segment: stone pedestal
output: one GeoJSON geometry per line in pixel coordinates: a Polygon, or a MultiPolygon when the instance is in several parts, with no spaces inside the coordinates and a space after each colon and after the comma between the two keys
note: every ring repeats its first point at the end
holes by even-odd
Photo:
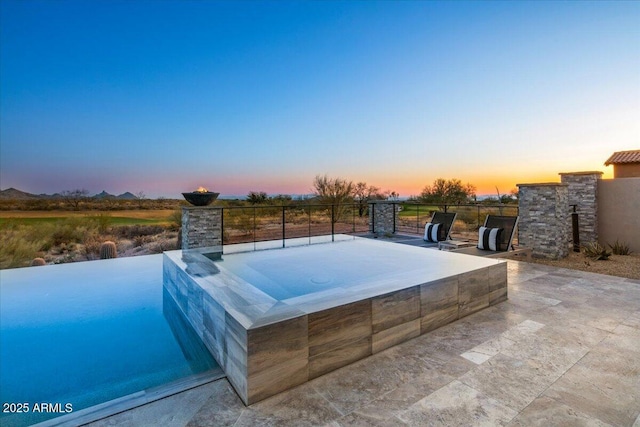
{"type": "Polygon", "coordinates": [[[369,232],[374,233],[379,235],[396,233],[396,221],[398,206],[396,203],[385,201],[374,201],[369,203],[369,232]]]}
{"type": "Polygon", "coordinates": [[[222,207],[199,207],[191,206],[182,208],[182,250],[208,247],[222,247],[222,207]]]}
{"type": "Polygon", "coordinates": [[[559,183],[544,183],[540,184],[518,184],[519,190],[519,228],[518,237],[519,245],[532,249],[532,255],[545,258],[558,259],[568,256],[569,240],[569,229],[567,225],[570,220],[568,194],[568,185],[559,183]]]}

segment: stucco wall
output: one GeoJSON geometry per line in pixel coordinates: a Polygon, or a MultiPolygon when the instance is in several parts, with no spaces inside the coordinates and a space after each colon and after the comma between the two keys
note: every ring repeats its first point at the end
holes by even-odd
{"type": "Polygon", "coordinates": [[[640,177],[640,163],[630,163],[628,164],[618,164],[614,165],[614,178],[621,178],[640,177]]]}
{"type": "Polygon", "coordinates": [[[636,253],[640,252],[640,178],[617,178],[615,179],[598,181],[598,220],[599,242],[603,244],[614,243],[617,239],[622,243],[628,244],[631,250],[636,253]]]}

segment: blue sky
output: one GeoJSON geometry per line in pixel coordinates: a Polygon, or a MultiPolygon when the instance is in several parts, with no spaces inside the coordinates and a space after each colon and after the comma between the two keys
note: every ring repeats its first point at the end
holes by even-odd
{"type": "Polygon", "coordinates": [[[314,175],[325,174],[368,183],[409,197],[437,178],[458,178],[476,185],[479,193],[508,192],[518,183],[558,181],[558,172],[597,170],[612,174],[603,164],[612,152],[640,148],[640,2],[410,2],[114,1],[1,1],[0,6],[0,185],[43,194],[84,187],[91,192],[144,191],[147,195],[173,197],[202,185],[225,194],[310,192],[314,175]]]}

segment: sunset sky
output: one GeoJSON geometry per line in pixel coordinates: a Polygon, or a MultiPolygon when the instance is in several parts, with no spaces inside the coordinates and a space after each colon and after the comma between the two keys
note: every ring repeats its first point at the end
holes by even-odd
{"type": "Polygon", "coordinates": [[[250,191],[290,194],[310,193],[314,176],[323,174],[360,181],[410,197],[438,178],[457,178],[475,185],[479,194],[507,193],[518,183],[559,181],[558,172],[600,170],[610,179],[613,169],[602,164],[615,151],[640,149],[640,1],[515,2],[392,2],[138,1],[32,1],[0,1],[0,186],[36,193],[51,193],[80,188],[117,194],[127,191],[174,198],[201,185],[224,194],[246,195],[250,191]]]}

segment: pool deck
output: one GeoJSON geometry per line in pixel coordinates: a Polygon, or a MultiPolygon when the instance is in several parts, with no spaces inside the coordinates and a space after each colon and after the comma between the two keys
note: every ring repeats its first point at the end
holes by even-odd
{"type": "Polygon", "coordinates": [[[112,425],[127,426],[153,425],[174,426],[409,426],[496,425],[521,426],[541,425],[640,426],[640,281],[508,260],[508,300],[433,331],[317,378],[290,390],[246,407],[226,380],[218,380],[90,424],[95,427],[112,425]]]}

